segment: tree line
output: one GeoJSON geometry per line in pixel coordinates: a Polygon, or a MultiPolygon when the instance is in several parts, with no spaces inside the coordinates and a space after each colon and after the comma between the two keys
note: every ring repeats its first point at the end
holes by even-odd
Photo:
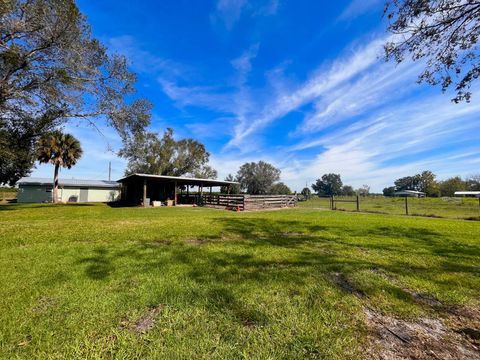
{"type": "MultiPolygon", "coordinates": [[[[316,182],[311,185],[311,187],[318,196],[353,196],[355,195],[366,196],[370,194],[370,185],[362,185],[362,187],[355,189],[352,186],[343,184],[340,174],[328,173],[329,174],[324,174],[321,178],[317,179],[316,182]]],[[[310,188],[306,187],[301,191],[301,194],[308,198],[311,194],[310,188]]]]}
{"type": "MultiPolygon", "coordinates": [[[[394,185],[383,189],[383,196],[394,196],[395,192],[405,190],[410,190],[424,192],[428,197],[453,196],[456,191],[480,191],[480,174],[470,176],[464,179],[459,176],[450,177],[444,180],[438,181],[436,175],[432,172],[427,170],[415,175],[402,177],[394,181],[394,185]]],[[[340,174],[328,173],[317,179],[310,187],[306,187],[300,192],[304,197],[309,198],[312,193],[311,188],[317,196],[366,196],[370,194],[370,186],[366,185],[356,189],[349,185],[344,185],[340,174]]]]}
{"type": "Polygon", "coordinates": [[[455,191],[480,191],[480,174],[471,176],[463,179],[459,176],[451,177],[437,182],[437,176],[432,172],[427,170],[415,175],[400,178],[394,181],[394,185],[383,189],[384,196],[393,196],[396,191],[411,190],[423,192],[429,197],[436,197],[445,196],[449,197],[454,196],[455,191]]]}

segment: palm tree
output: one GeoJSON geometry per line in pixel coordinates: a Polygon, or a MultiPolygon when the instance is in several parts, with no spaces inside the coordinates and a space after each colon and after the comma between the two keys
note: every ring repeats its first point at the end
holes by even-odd
{"type": "Polygon", "coordinates": [[[41,163],[50,163],[55,166],[54,171],[53,203],[58,203],[58,174],[60,165],[69,169],[77,163],[83,152],[81,148],[80,143],[75,137],[70,134],[66,134],[59,131],[54,131],[47,134],[39,140],[38,147],[37,160],[41,163]]]}

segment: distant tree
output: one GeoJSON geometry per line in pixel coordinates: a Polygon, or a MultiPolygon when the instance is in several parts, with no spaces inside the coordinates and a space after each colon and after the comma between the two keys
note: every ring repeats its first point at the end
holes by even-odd
{"type": "Polygon", "coordinates": [[[311,195],[311,191],[310,188],[306,187],[302,189],[301,193],[304,197],[306,199],[310,199],[311,195]]]}
{"type": "Polygon", "coordinates": [[[480,191],[480,174],[476,174],[469,177],[466,181],[466,189],[470,191],[480,191]]]}
{"type": "Polygon", "coordinates": [[[217,179],[218,174],[217,171],[210,166],[208,165],[203,165],[199,170],[195,172],[194,176],[197,178],[206,179],[217,179]]]}
{"type": "Polygon", "coordinates": [[[324,195],[328,196],[335,195],[340,195],[343,183],[342,184],[341,176],[338,174],[329,173],[331,174],[325,174],[313,184],[312,185],[312,189],[319,195],[324,195]]]}
{"type": "Polygon", "coordinates": [[[447,196],[449,197],[454,196],[455,191],[462,191],[466,190],[466,183],[458,176],[454,177],[452,177],[443,181],[439,182],[441,196],[447,196]]]}
{"type": "Polygon", "coordinates": [[[370,193],[370,186],[368,185],[362,185],[362,187],[358,189],[357,189],[356,193],[360,196],[368,196],[370,193]]]}
{"type": "Polygon", "coordinates": [[[82,150],[79,142],[76,138],[69,134],[64,134],[59,131],[55,131],[41,138],[38,144],[38,156],[37,158],[40,163],[50,163],[54,165],[53,190],[53,202],[58,203],[58,174],[60,166],[70,169],[74,165],[75,165],[82,155],[82,150]]]}
{"type": "Polygon", "coordinates": [[[428,196],[434,197],[439,196],[439,186],[436,180],[436,175],[432,172],[427,170],[422,172],[422,173],[411,176],[409,176],[398,179],[394,182],[396,191],[411,190],[425,192],[427,197],[428,196]]]}
{"type": "Polygon", "coordinates": [[[408,57],[415,61],[425,61],[426,66],[419,77],[419,81],[441,86],[442,90],[446,91],[452,84],[455,88],[456,95],[453,99],[454,102],[469,101],[471,96],[470,89],[473,81],[477,80],[480,75],[480,56],[477,43],[480,35],[480,3],[475,0],[460,1],[456,0],[444,1],[422,0],[418,1],[408,0],[390,0],[386,2],[385,12],[390,22],[387,29],[395,35],[385,46],[386,60],[394,59],[398,64],[408,57]]]}
{"type": "Polygon", "coordinates": [[[340,195],[347,196],[354,196],[356,193],[352,186],[348,185],[345,185],[341,188],[340,195]]]}
{"type": "Polygon", "coordinates": [[[275,195],[288,195],[292,194],[292,192],[290,188],[285,184],[283,182],[279,182],[274,184],[273,184],[268,191],[268,194],[275,195]]]}
{"type": "Polygon", "coordinates": [[[259,161],[258,163],[252,162],[243,164],[237,173],[236,179],[241,183],[241,189],[250,194],[267,194],[269,190],[275,182],[279,180],[281,172],[272,165],[263,161],[259,161]]]}
{"type": "Polygon", "coordinates": [[[138,98],[132,101],[126,101],[134,91],[135,75],[128,70],[126,58],[118,55],[109,55],[106,48],[96,39],[92,37],[90,27],[73,0],[1,0],[0,5],[0,152],[0,183],[12,183],[30,172],[35,156],[35,144],[41,136],[56,128],[69,119],[82,119],[94,127],[98,118],[105,119],[120,134],[123,139],[141,130],[149,124],[151,105],[148,101],[138,98]]]}
{"type": "Polygon", "coordinates": [[[141,173],[174,176],[191,176],[200,175],[203,177],[208,175],[216,177],[216,171],[207,165],[210,155],[206,150],[204,145],[195,140],[189,138],[176,141],[173,136],[173,130],[169,128],[164,132],[162,139],[157,134],[149,132],[141,132],[125,142],[124,146],[118,154],[128,160],[126,174],[141,173]]]}
{"type": "Polygon", "coordinates": [[[396,190],[395,186],[390,186],[392,187],[387,187],[383,189],[383,195],[388,197],[393,196],[394,196],[396,190]]]}
{"type": "Polygon", "coordinates": [[[440,192],[439,186],[436,180],[436,176],[433,172],[429,171],[423,171],[421,174],[417,175],[419,179],[419,183],[418,185],[419,191],[427,193],[426,194],[426,196],[431,197],[438,197],[440,192]]]}
{"type": "MultiPolygon", "coordinates": [[[[233,194],[240,194],[241,192],[240,185],[238,184],[233,184],[229,186],[231,187],[226,186],[222,186],[221,189],[221,193],[226,194],[228,193],[233,194]]],[[[223,180],[227,181],[232,182],[237,182],[237,179],[231,174],[230,174],[223,180]]]]}
{"type": "Polygon", "coordinates": [[[412,176],[408,176],[397,179],[394,183],[397,191],[407,190],[411,190],[420,191],[420,177],[419,175],[416,175],[412,176]]]}

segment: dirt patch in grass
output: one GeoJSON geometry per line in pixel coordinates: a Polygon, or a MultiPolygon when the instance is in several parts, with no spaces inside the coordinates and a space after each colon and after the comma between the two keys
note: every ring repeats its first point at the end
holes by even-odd
{"type": "Polygon", "coordinates": [[[475,346],[476,346],[478,351],[480,351],[480,306],[475,307],[451,307],[447,308],[448,313],[447,322],[450,327],[457,333],[460,334],[466,338],[475,346]]]}
{"type": "Polygon", "coordinates": [[[36,304],[32,307],[32,311],[35,313],[40,313],[44,312],[53,307],[57,305],[57,303],[55,299],[48,296],[41,296],[38,300],[36,304]]]}
{"type": "Polygon", "coordinates": [[[149,222],[145,220],[120,220],[112,222],[113,225],[127,226],[130,225],[140,225],[149,224],[149,222]]]}
{"type": "Polygon", "coordinates": [[[201,239],[195,238],[193,239],[189,239],[185,240],[185,243],[190,245],[194,245],[199,246],[197,245],[202,245],[208,242],[209,241],[205,239],[201,239]]]}
{"type": "Polygon", "coordinates": [[[279,234],[283,237],[300,237],[305,236],[305,234],[300,232],[283,232],[279,234]]]}
{"type": "Polygon", "coordinates": [[[136,322],[132,323],[127,320],[121,321],[121,327],[128,329],[138,336],[144,334],[153,328],[155,324],[156,318],[162,311],[165,305],[158,305],[158,306],[150,308],[143,316],[139,318],[136,322]]]}
{"type": "MultiPolygon", "coordinates": [[[[387,315],[364,304],[364,311],[368,333],[368,343],[365,358],[372,359],[480,359],[480,307],[447,306],[434,297],[428,294],[419,293],[405,287],[400,286],[399,282],[381,269],[377,268],[371,270],[381,275],[390,282],[398,286],[418,304],[429,308],[438,316],[430,317],[422,317],[411,320],[407,320],[387,315]]],[[[351,294],[364,301],[369,299],[365,292],[358,288],[342,273],[335,272],[328,275],[329,280],[344,292],[351,294]]]]}
{"type": "Polygon", "coordinates": [[[338,272],[333,272],[335,273],[330,273],[328,277],[330,281],[336,285],[336,286],[342,290],[347,293],[352,294],[360,298],[364,298],[365,297],[365,293],[360,289],[359,289],[352,284],[342,273],[338,272]]]}
{"type": "Polygon", "coordinates": [[[425,317],[418,318],[414,321],[408,321],[388,316],[369,308],[364,308],[366,320],[369,331],[369,345],[366,358],[375,359],[480,359],[480,348],[466,336],[448,326],[448,320],[425,317]]]}
{"type": "Polygon", "coordinates": [[[375,274],[379,275],[389,282],[399,287],[401,291],[411,297],[413,301],[419,304],[435,308],[440,310],[445,307],[444,304],[437,299],[432,295],[414,291],[404,286],[394,277],[390,275],[382,269],[377,267],[375,267],[370,270],[375,274]]]}

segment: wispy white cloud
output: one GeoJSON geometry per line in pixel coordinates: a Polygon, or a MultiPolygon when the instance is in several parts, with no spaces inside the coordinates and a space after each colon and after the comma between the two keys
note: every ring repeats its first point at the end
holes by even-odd
{"type": "Polygon", "coordinates": [[[215,25],[220,24],[227,30],[230,32],[245,13],[252,17],[263,16],[270,16],[276,14],[279,6],[279,0],[260,0],[253,2],[249,2],[246,0],[217,0],[215,11],[211,13],[210,17],[211,23],[215,25]]]}
{"type": "Polygon", "coordinates": [[[179,107],[193,106],[206,108],[221,112],[230,112],[231,97],[230,92],[226,91],[225,87],[215,86],[178,85],[176,81],[159,77],[158,81],[164,93],[174,101],[179,107]]]}
{"type": "Polygon", "coordinates": [[[247,121],[240,121],[235,130],[235,135],[228,144],[229,147],[237,146],[241,146],[243,141],[253,133],[304,105],[313,101],[318,100],[326,94],[335,90],[336,88],[349,80],[355,79],[360,73],[370,67],[378,61],[383,42],[383,39],[375,39],[366,46],[358,50],[353,50],[347,55],[335,61],[326,69],[323,68],[318,70],[304,83],[299,86],[295,89],[285,89],[286,92],[278,94],[276,99],[271,100],[262,110],[257,111],[257,115],[251,118],[247,121]]]}
{"type": "Polygon", "coordinates": [[[106,39],[107,46],[110,52],[124,55],[128,59],[130,67],[137,73],[150,74],[161,74],[164,76],[180,78],[184,76],[189,71],[185,65],[175,62],[170,59],[153,54],[151,51],[144,50],[140,40],[131,35],[120,35],[122,36],[113,37],[106,39]]]}
{"type": "Polygon", "coordinates": [[[240,19],[242,11],[247,4],[247,0],[218,0],[216,6],[216,10],[211,16],[212,22],[220,22],[224,25],[227,30],[231,30],[236,23],[240,19]]]}
{"type": "Polygon", "coordinates": [[[384,187],[393,183],[396,178],[428,169],[442,176],[449,176],[457,174],[466,174],[472,171],[472,163],[478,160],[478,150],[467,151],[454,140],[463,143],[469,141],[474,142],[480,129],[480,124],[473,120],[480,110],[480,104],[452,104],[441,94],[427,100],[408,102],[372,114],[369,119],[362,119],[347,127],[312,140],[303,141],[288,150],[293,152],[321,146],[326,150],[321,150],[312,160],[304,162],[299,166],[287,166],[283,174],[291,184],[303,185],[305,179],[312,179],[329,172],[340,173],[346,182],[358,186],[367,183],[376,191],[380,191],[384,187]],[[438,151],[447,144],[453,147],[449,150],[438,151]]]}
{"type": "Polygon", "coordinates": [[[352,0],[339,17],[339,20],[351,20],[366,13],[378,8],[383,9],[383,0],[352,0]]]}
{"type": "MultiPolygon", "coordinates": [[[[282,169],[282,180],[297,190],[328,172],[341,173],[345,183],[357,186],[368,183],[375,192],[392,183],[395,178],[427,169],[437,172],[442,177],[458,174],[468,174],[479,164],[478,149],[473,145],[468,149],[457,142],[475,142],[480,127],[473,119],[480,109],[476,104],[451,104],[446,96],[419,86],[414,82],[422,64],[406,63],[399,66],[384,63],[381,57],[385,38],[376,38],[360,46],[352,47],[328,64],[323,64],[301,83],[284,79],[284,67],[289,67],[288,63],[266,72],[267,86],[260,89],[250,86],[249,79],[261,46],[256,43],[230,62],[234,74],[220,85],[199,82],[192,84],[180,76],[158,76],[158,81],[165,93],[180,107],[198,107],[213,110],[218,116],[212,120],[187,123],[186,127],[192,136],[208,139],[212,128],[221,130],[221,136],[232,136],[223,151],[212,155],[211,162],[219,171],[220,178],[235,172],[245,162],[263,159],[282,169]],[[262,148],[262,139],[267,137],[264,129],[306,105],[312,105],[303,120],[290,135],[288,146],[262,148]],[[306,151],[312,155],[307,159],[302,156],[306,151]],[[452,149],[444,149],[449,143],[452,149]]],[[[157,66],[159,73],[176,65],[163,59],[142,54],[141,59],[147,71],[157,66]]],[[[240,8],[238,17],[233,16],[237,22],[246,5],[241,2],[234,5],[240,8]]],[[[122,41],[128,44],[128,39],[122,41]]]]}

